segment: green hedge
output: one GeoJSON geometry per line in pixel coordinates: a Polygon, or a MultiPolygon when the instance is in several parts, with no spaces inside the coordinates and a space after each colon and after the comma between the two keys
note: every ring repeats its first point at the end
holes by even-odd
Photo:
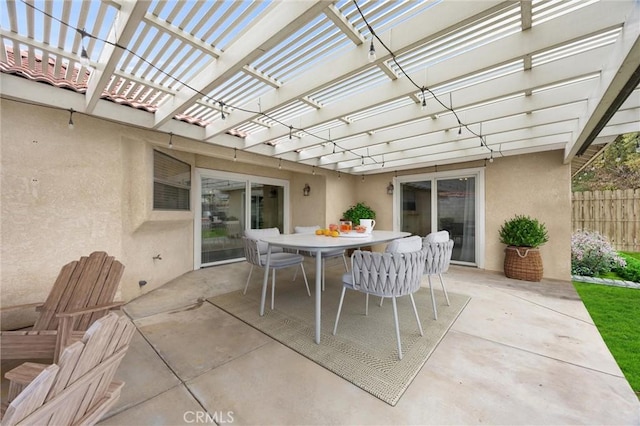
{"type": "Polygon", "coordinates": [[[622,268],[619,267],[614,269],[615,273],[622,278],[626,280],[636,282],[640,282],[640,260],[636,257],[639,255],[636,253],[633,254],[624,252],[619,252],[620,256],[626,261],[626,267],[622,268]]]}

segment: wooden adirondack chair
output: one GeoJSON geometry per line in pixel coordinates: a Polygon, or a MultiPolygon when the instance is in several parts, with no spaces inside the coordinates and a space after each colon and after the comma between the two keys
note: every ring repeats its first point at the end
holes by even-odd
{"type": "Polygon", "coordinates": [[[82,339],[65,348],[58,363],[49,365],[32,363],[25,363],[4,375],[10,382],[8,400],[9,404],[3,412],[2,425],[8,426],[17,424],[34,425],[48,424],[59,425],[94,425],[119,398],[124,382],[112,381],[116,371],[126,353],[136,328],[127,318],[111,312],[93,323],[85,333],[82,339]]]}
{"type": "Polygon", "coordinates": [[[104,316],[109,310],[120,307],[124,302],[114,302],[115,295],[125,267],[106,252],[93,252],[91,255],[69,263],[62,268],[54,285],[45,303],[38,303],[2,308],[2,312],[35,307],[40,314],[32,329],[16,331],[0,331],[0,359],[52,359],[56,362],[60,353],[68,344],[81,338],[85,330],[96,320],[104,316]]]}

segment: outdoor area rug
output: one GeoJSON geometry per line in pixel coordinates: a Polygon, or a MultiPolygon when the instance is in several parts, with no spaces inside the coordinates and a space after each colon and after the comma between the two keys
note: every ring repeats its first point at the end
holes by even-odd
{"type": "Polygon", "coordinates": [[[315,309],[313,283],[309,283],[313,296],[308,296],[300,277],[292,283],[283,272],[276,281],[275,310],[270,309],[270,286],[267,295],[267,304],[264,317],[259,317],[260,293],[260,284],[253,284],[245,296],[239,291],[210,298],[209,302],[241,320],[387,403],[394,406],[467,304],[469,297],[449,292],[451,306],[447,306],[442,291],[436,291],[438,310],[438,321],[434,320],[429,289],[424,287],[414,295],[425,337],[420,336],[409,297],[405,296],[397,299],[403,354],[403,360],[398,360],[392,305],[391,300],[385,300],[381,308],[378,297],[369,297],[369,315],[365,316],[365,294],[347,290],[336,335],[332,335],[342,285],[332,280],[327,280],[326,290],[322,295],[322,324],[321,345],[314,342],[315,309]]]}

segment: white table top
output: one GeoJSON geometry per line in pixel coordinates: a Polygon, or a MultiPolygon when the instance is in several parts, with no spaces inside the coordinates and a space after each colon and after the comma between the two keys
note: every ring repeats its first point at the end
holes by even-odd
{"type": "Polygon", "coordinates": [[[322,235],[308,234],[281,234],[277,236],[262,237],[261,240],[271,245],[281,247],[319,251],[332,250],[340,248],[353,248],[387,242],[412,235],[408,232],[386,231],[374,231],[365,237],[357,236],[359,237],[331,237],[322,235]]]}
{"type": "MultiPolygon", "coordinates": [[[[381,231],[373,231],[369,236],[363,237],[331,237],[322,235],[308,234],[281,234],[277,236],[263,237],[261,241],[268,243],[269,248],[266,261],[263,282],[260,310],[260,316],[264,315],[264,311],[269,273],[269,267],[271,250],[272,246],[311,251],[317,253],[339,249],[356,248],[381,243],[388,242],[398,238],[402,238],[411,235],[409,232],[381,231]]],[[[321,262],[322,256],[316,254],[315,291],[315,342],[319,344],[321,336],[321,294],[322,266],[321,262]]]]}

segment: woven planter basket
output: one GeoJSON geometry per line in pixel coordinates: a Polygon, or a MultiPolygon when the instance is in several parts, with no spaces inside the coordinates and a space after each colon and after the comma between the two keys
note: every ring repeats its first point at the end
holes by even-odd
{"type": "Polygon", "coordinates": [[[538,248],[522,247],[509,246],[505,249],[504,272],[507,277],[521,280],[532,281],[541,281],[543,274],[543,265],[541,256],[538,248]]]}

